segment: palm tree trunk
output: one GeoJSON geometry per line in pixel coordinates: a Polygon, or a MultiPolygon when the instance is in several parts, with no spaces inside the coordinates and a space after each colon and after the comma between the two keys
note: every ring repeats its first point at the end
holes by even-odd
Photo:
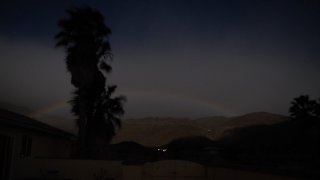
{"type": "Polygon", "coordinates": [[[80,90],[80,95],[79,93],[80,98],[79,113],[79,120],[78,143],[78,156],[81,158],[87,158],[88,146],[86,135],[87,137],[87,132],[86,125],[88,120],[86,106],[86,99],[83,90],[80,90]]]}

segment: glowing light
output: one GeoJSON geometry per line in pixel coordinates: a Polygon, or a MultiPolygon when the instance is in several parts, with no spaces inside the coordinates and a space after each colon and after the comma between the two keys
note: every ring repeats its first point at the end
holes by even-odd
{"type": "Polygon", "coordinates": [[[156,149],[161,152],[166,152],[168,150],[165,148],[163,149],[161,148],[156,149]]]}

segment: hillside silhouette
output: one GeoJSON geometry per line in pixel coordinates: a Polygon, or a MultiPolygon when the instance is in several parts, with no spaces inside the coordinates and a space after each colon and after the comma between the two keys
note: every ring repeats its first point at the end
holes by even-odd
{"type": "Polygon", "coordinates": [[[197,136],[202,136],[214,140],[227,136],[232,130],[236,128],[257,125],[278,123],[289,120],[289,118],[285,116],[262,112],[252,113],[241,116],[231,117],[222,117],[220,116],[195,119],[162,117],[154,118],[156,117],[137,119],[128,119],[123,121],[122,127],[113,139],[112,143],[117,143],[125,141],[133,141],[146,146],[152,147],[165,145],[178,138],[197,136]]]}

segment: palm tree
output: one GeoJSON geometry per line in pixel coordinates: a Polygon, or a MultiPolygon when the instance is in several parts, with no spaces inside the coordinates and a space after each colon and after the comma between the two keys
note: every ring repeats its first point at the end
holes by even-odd
{"type": "Polygon", "coordinates": [[[113,98],[112,95],[116,90],[116,86],[109,86],[107,91],[101,94],[101,96],[96,102],[95,109],[93,115],[93,121],[88,122],[88,144],[89,154],[94,155],[93,157],[100,157],[104,155],[106,147],[109,143],[111,139],[116,133],[116,128],[121,128],[121,122],[120,117],[124,112],[123,107],[123,103],[126,97],[118,96],[113,98]]]}
{"type": "Polygon", "coordinates": [[[296,120],[296,121],[306,125],[309,124],[313,124],[315,120],[319,119],[320,117],[319,110],[320,108],[319,107],[320,105],[314,100],[310,100],[308,95],[302,95],[293,99],[295,100],[291,103],[292,105],[289,110],[291,118],[291,119],[296,120]]]}
{"type": "Polygon", "coordinates": [[[108,37],[111,33],[110,28],[105,25],[103,16],[99,12],[88,7],[82,8],[71,8],[67,10],[69,17],[59,21],[58,25],[62,30],[54,37],[57,41],[56,46],[65,48],[67,54],[66,59],[67,70],[71,73],[71,82],[75,87],[74,98],[70,102],[72,106],[72,112],[78,117],[77,122],[79,129],[79,156],[88,156],[90,138],[92,138],[94,133],[99,131],[94,131],[92,127],[98,127],[97,124],[103,124],[104,129],[106,142],[108,142],[114,134],[116,127],[120,126],[120,121],[119,117],[124,113],[122,106],[124,99],[123,97],[112,98],[111,94],[115,91],[115,87],[105,91],[106,79],[105,74],[111,73],[111,67],[108,62],[112,59],[112,54],[108,37]],[[117,105],[117,109],[110,108],[117,105]]]}

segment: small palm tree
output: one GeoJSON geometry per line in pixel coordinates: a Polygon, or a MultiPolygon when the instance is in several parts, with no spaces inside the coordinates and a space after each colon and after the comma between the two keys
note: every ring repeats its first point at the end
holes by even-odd
{"type": "Polygon", "coordinates": [[[59,21],[58,25],[62,30],[54,37],[57,41],[56,46],[65,48],[67,54],[66,59],[67,70],[71,73],[71,82],[76,88],[74,94],[74,98],[70,102],[72,106],[72,111],[77,117],[77,122],[79,129],[79,156],[88,156],[89,150],[89,143],[92,137],[100,136],[105,142],[109,142],[111,138],[115,133],[115,129],[120,126],[120,117],[124,112],[122,105],[124,98],[120,97],[112,98],[111,95],[115,90],[115,86],[105,91],[106,79],[105,75],[112,71],[109,62],[112,58],[112,54],[108,37],[111,33],[110,28],[105,25],[103,16],[99,12],[88,7],[82,8],[72,8],[67,10],[69,17],[59,21]],[[93,128],[100,128],[101,130],[97,131],[93,128]]]}
{"type": "Polygon", "coordinates": [[[302,95],[293,99],[295,100],[291,103],[292,105],[289,110],[291,119],[295,120],[304,124],[307,124],[312,123],[317,119],[319,119],[320,115],[320,110],[319,112],[320,106],[319,108],[320,104],[318,103],[314,100],[310,100],[308,95],[302,95]]]}

